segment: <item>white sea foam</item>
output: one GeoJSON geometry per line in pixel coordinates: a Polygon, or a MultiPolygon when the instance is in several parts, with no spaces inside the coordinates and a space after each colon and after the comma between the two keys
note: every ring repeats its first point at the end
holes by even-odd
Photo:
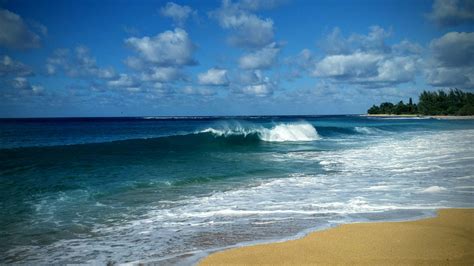
{"type": "Polygon", "coordinates": [[[354,130],[359,133],[362,134],[376,134],[382,132],[382,130],[376,128],[370,127],[355,127],[354,130]]]}
{"type": "Polygon", "coordinates": [[[251,134],[257,134],[261,140],[269,142],[286,142],[309,141],[313,141],[321,139],[316,130],[311,124],[306,122],[302,122],[298,123],[280,123],[270,128],[260,127],[251,127],[253,126],[245,127],[239,125],[231,127],[215,128],[208,128],[197,133],[211,133],[217,136],[225,136],[240,135],[247,136],[251,134]]]}
{"type": "Polygon", "coordinates": [[[297,141],[312,141],[320,139],[320,138],[316,130],[311,124],[307,123],[300,123],[298,124],[279,124],[269,130],[264,130],[260,132],[260,138],[265,141],[274,142],[297,141]]]}
{"type": "Polygon", "coordinates": [[[373,191],[387,191],[393,188],[393,186],[381,185],[377,185],[375,186],[371,186],[367,188],[366,189],[366,190],[373,191]]]}
{"type": "Polygon", "coordinates": [[[429,187],[424,189],[419,192],[421,193],[438,193],[446,190],[446,188],[438,186],[431,186],[429,187]]]}
{"type": "MultiPolygon", "coordinates": [[[[98,237],[62,240],[46,246],[36,247],[28,246],[11,251],[7,255],[27,254],[32,262],[57,263],[79,260],[84,263],[92,263],[111,261],[132,261],[147,257],[161,257],[175,255],[181,251],[190,251],[190,247],[200,249],[228,244],[222,239],[236,237],[235,243],[253,238],[264,237],[271,234],[282,235],[282,228],[289,229],[317,225],[323,220],[339,223],[350,221],[350,216],[357,217],[369,213],[379,215],[386,211],[415,210],[430,210],[446,207],[454,207],[459,204],[472,207],[473,203],[466,200],[465,194],[457,201],[452,199],[462,189],[471,192],[474,139],[470,137],[474,134],[474,130],[459,130],[425,134],[415,133],[402,136],[394,135],[366,143],[364,145],[342,150],[296,151],[276,155],[281,162],[297,160],[322,167],[328,172],[318,174],[296,173],[284,178],[276,178],[264,181],[256,181],[250,186],[237,187],[224,191],[218,191],[202,196],[181,197],[169,208],[157,207],[169,201],[161,201],[151,205],[145,214],[110,224],[97,224],[92,231],[98,237]],[[466,179],[456,179],[451,176],[458,176],[466,179]],[[259,223],[267,226],[256,227],[259,223]]],[[[266,131],[289,132],[287,124],[279,124],[266,131]],[[287,125],[277,129],[278,125],[287,125]]],[[[229,132],[207,129],[214,134],[238,134],[234,126],[229,132]]],[[[39,212],[52,211],[52,208],[38,208],[39,212]]],[[[268,155],[268,160],[272,162],[273,157],[268,155]]],[[[65,204],[59,199],[56,204],[65,204]]]]}

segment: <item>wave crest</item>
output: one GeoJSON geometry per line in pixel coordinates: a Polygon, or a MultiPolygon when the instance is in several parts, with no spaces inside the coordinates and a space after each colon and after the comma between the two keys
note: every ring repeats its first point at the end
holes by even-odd
{"type": "Polygon", "coordinates": [[[356,127],[354,128],[355,132],[356,132],[360,134],[368,134],[368,135],[380,133],[383,131],[381,130],[376,128],[370,127],[356,127]]]}
{"type": "Polygon", "coordinates": [[[319,140],[320,138],[315,128],[310,124],[306,122],[302,122],[298,123],[279,123],[271,128],[259,127],[252,127],[248,128],[240,126],[230,127],[220,129],[210,128],[205,129],[197,133],[210,133],[216,136],[223,137],[233,136],[237,135],[246,137],[249,135],[257,135],[260,140],[270,142],[293,142],[310,141],[319,140]]]}

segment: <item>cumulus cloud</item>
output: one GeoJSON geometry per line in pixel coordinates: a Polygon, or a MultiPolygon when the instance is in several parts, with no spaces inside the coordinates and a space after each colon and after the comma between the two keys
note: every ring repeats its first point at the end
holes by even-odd
{"type": "Polygon", "coordinates": [[[275,45],[277,44],[273,43],[265,47],[252,53],[247,54],[243,56],[239,59],[239,67],[243,69],[266,69],[271,67],[274,63],[280,50],[281,49],[275,45]]]}
{"type": "Polygon", "coordinates": [[[112,79],[118,75],[112,67],[107,67],[105,68],[98,68],[96,73],[97,77],[101,78],[102,79],[112,79]]]}
{"type": "Polygon", "coordinates": [[[144,68],[145,66],[146,68],[146,63],[141,59],[137,57],[131,56],[129,56],[124,60],[124,64],[130,68],[135,70],[139,70],[144,68]]]}
{"type": "Polygon", "coordinates": [[[343,37],[337,27],[323,42],[327,55],[320,60],[314,63],[314,67],[312,73],[316,77],[329,78],[336,82],[342,82],[352,84],[358,84],[365,87],[378,88],[414,81],[421,61],[420,55],[421,51],[421,46],[406,40],[392,46],[388,46],[385,41],[391,34],[391,32],[377,26],[371,26],[367,35],[353,34],[348,38],[343,37]]]}
{"type": "Polygon", "coordinates": [[[249,85],[242,88],[241,92],[245,94],[251,95],[259,97],[264,97],[273,94],[273,90],[270,84],[266,83],[261,84],[249,85]]]}
{"type": "Polygon", "coordinates": [[[12,80],[12,86],[16,89],[26,89],[30,88],[30,85],[27,79],[23,77],[17,77],[12,80]]]}
{"type": "Polygon", "coordinates": [[[214,90],[207,88],[198,88],[190,86],[186,86],[183,90],[182,88],[182,93],[187,94],[185,95],[203,96],[212,96],[216,95],[216,92],[214,90]]]}
{"type": "Polygon", "coordinates": [[[134,78],[131,76],[127,74],[122,73],[120,74],[119,74],[118,78],[113,80],[108,81],[107,84],[112,87],[117,87],[128,88],[132,88],[130,89],[131,91],[135,90],[133,88],[136,88],[140,86],[139,82],[134,78]]]}
{"type": "Polygon", "coordinates": [[[354,34],[349,38],[349,42],[350,42],[360,47],[359,49],[363,51],[367,51],[385,53],[390,52],[390,47],[386,45],[385,40],[392,35],[390,30],[388,31],[376,25],[369,27],[370,32],[366,35],[354,34]]]}
{"type": "Polygon", "coordinates": [[[427,83],[434,86],[445,87],[447,86],[454,87],[466,88],[474,86],[474,33],[458,32],[449,32],[439,38],[432,40],[430,44],[430,50],[433,58],[428,63],[426,74],[427,83]]]}
{"type": "Polygon", "coordinates": [[[441,65],[449,67],[456,67],[474,65],[474,32],[469,33],[463,32],[450,32],[439,38],[433,40],[430,44],[430,48],[432,49],[434,57],[438,60],[441,65]]]}
{"type": "Polygon", "coordinates": [[[470,23],[474,22],[474,2],[471,0],[435,0],[433,4],[432,11],[428,16],[428,18],[440,26],[454,26],[459,25],[465,23],[470,23]]]}
{"type": "Polygon", "coordinates": [[[214,17],[222,28],[232,30],[233,34],[230,39],[231,43],[239,47],[250,48],[261,48],[273,42],[274,35],[273,22],[271,19],[263,19],[254,14],[249,12],[246,10],[241,8],[238,3],[233,3],[228,0],[223,0],[221,7],[213,12],[210,13],[211,17],[214,17]]]}
{"type": "Polygon", "coordinates": [[[324,58],[316,64],[316,67],[313,73],[315,76],[322,77],[347,78],[353,78],[351,77],[360,78],[374,76],[376,73],[377,63],[384,57],[381,55],[358,52],[353,54],[347,55],[330,55],[324,58]]]}
{"type": "Polygon", "coordinates": [[[184,5],[182,6],[178,4],[172,2],[168,2],[165,6],[160,9],[160,14],[165,17],[169,17],[169,18],[173,19],[174,23],[180,26],[183,26],[189,17],[197,14],[198,13],[191,8],[191,7],[184,5]]]}
{"type": "Polygon", "coordinates": [[[146,72],[141,73],[141,77],[142,81],[168,82],[171,82],[179,80],[184,78],[183,74],[182,74],[180,69],[173,67],[152,67],[145,71],[146,72]]]}
{"type": "Polygon", "coordinates": [[[275,8],[289,1],[287,0],[241,0],[237,2],[237,4],[240,8],[254,11],[261,10],[266,10],[275,8]]]}
{"type": "Polygon", "coordinates": [[[111,67],[102,68],[98,66],[95,58],[91,56],[88,48],[84,46],[77,46],[72,52],[68,49],[58,49],[53,52],[52,56],[48,57],[46,61],[46,72],[50,75],[57,74],[58,70],[64,71],[65,74],[71,77],[91,77],[105,79],[114,79],[117,75],[115,70],[111,67]]]}
{"type": "Polygon", "coordinates": [[[306,74],[314,70],[314,67],[316,60],[311,50],[305,48],[305,49],[301,50],[298,54],[294,56],[290,56],[284,59],[284,63],[287,67],[287,72],[282,73],[284,78],[291,80],[301,77],[306,74]]]}
{"type": "Polygon", "coordinates": [[[20,77],[29,76],[33,75],[33,72],[31,68],[21,62],[13,60],[12,58],[6,55],[5,54],[1,60],[0,58],[0,77],[3,76],[15,76],[20,77]]]}
{"type": "MultiPolygon", "coordinates": [[[[125,40],[125,43],[136,52],[139,56],[129,56],[123,61],[127,66],[135,71],[134,76],[123,76],[114,82],[109,82],[109,86],[128,87],[140,88],[140,91],[148,91],[151,87],[155,93],[158,90],[163,92],[163,94],[170,95],[169,91],[161,88],[170,88],[170,83],[181,81],[185,83],[188,79],[182,69],[187,66],[194,65],[197,63],[193,58],[195,47],[185,30],[176,27],[176,29],[163,32],[151,37],[146,36],[141,38],[132,37],[125,40]]],[[[166,6],[177,8],[171,2],[166,6]]]]}
{"type": "Polygon", "coordinates": [[[227,70],[223,69],[216,68],[212,68],[207,71],[203,73],[198,74],[198,80],[199,84],[203,85],[220,86],[227,86],[229,85],[229,81],[227,75],[227,70]]]}
{"type": "Polygon", "coordinates": [[[25,91],[30,92],[33,94],[43,94],[41,93],[45,90],[44,89],[42,86],[38,85],[31,85],[28,80],[24,77],[17,77],[12,80],[11,81],[11,85],[13,89],[21,91],[25,91]]]}
{"type": "MultiPolygon", "coordinates": [[[[24,49],[36,48],[40,47],[40,36],[36,33],[31,30],[20,16],[12,12],[5,9],[0,9],[0,46],[2,46],[13,49],[26,50],[24,49]]],[[[42,26],[42,32],[47,31],[46,27],[43,26],[45,25],[37,24],[42,26]]]]}
{"type": "Polygon", "coordinates": [[[359,34],[352,34],[347,38],[343,36],[341,30],[337,27],[335,28],[322,40],[319,43],[322,49],[328,54],[348,54],[353,53],[358,51],[362,51],[376,53],[385,53],[390,52],[390,48],[385,42],[387,38],[391,36],[391,31],[388,31],[376,25],[369,27],[369,32],[367,35],[359,34]]]}
{"type": "Polygon", "coordinates": [[[412,54],[417,55],[415,54],[420,54],[423,52],[423,48],[420,44],[411,42],[406,39],[401,42],[392,46],[392,49],[395,54],[409,55],[412,54]]]}
{"type": "Polygon", "coordinates": [[[196,63],[193,58],[193,54],[195,47],[191,41],[186,31],[177,27],[174,31],[166,31],[153,37],[146,36],[142,38],[138,38],[134,37],[126,39],[125,43],[139,54],[141,58],[147,62],[162,66],[177,66],[192,65],[196,63]]]}
{"type": "Polygon", "coordinates": [[[348,55],[334,55],[328,56],[317,63],[313,75],[319,77],[328,77],[340,82],[344,82],[363,85],[367,87],[380,87],[413,81],[417,72],[418,58],[407,56],[386,56],[378,54],[374,54],[359,52],[348,55]]]}
{"type": "Polygon", "coordinates": [[[438,87],[452,87],[465,88],[474,86],[474,68],[456,68],[438,67],[434,67],[426,71],[426,77],[427,83],[433,86],[438,87]]]}
{"type": "Polygon", "coordinates": [[[263,97],[272,95],[277,84],[271,80],[270,77],[266,76],[259,69],[254,71],[248,71],[241,73],[238,78],[237,87],[233,89],[233,93],[240,95],[263,97]]]}

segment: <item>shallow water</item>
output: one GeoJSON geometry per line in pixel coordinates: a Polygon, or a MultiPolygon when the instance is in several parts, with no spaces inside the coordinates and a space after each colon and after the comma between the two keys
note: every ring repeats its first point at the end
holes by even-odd
{"type": "Polygon", "coordinates": [[[261,241],[291,237],[310,228],[323,228],[347,222],[404,219],[423,216],[440,207],[474,207],[474,120],[390,119],[351,116],[324,116],[320,117],[248,117],[175,119],[155,118],[59,119],[0,120],[0,203],[0,263],[92,263],[141,261],[184,262],[185,255],[251,241],[261,241]]]}

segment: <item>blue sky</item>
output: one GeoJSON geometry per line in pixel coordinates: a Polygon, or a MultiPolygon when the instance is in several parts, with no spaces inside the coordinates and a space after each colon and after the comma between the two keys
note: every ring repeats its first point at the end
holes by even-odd
{"type": "Polygon", "coordinates": [[[474,82],[474,3],[468,0],[366,1],[253,0],[229,1],[21,1],[0,1],[0,117],[200,115],[331,114],[363,113],[375,102],[416,99],[420,91],[451,88],[472,90],[474,82]]]}

